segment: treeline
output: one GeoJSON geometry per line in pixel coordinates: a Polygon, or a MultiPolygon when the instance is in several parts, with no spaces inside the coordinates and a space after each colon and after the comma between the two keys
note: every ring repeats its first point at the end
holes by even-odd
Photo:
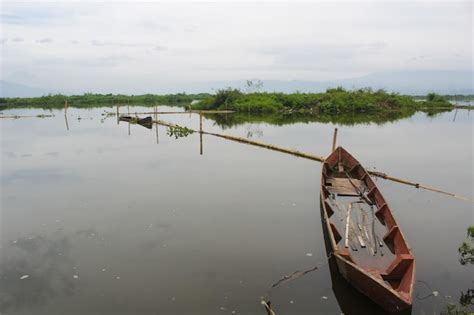
{"type": "Polygon", "coordinates": [[[59,94],[28,98],[0,98],[0,104],[3,108],[26,107],[51,108],[63,108],[67,99],[68,106],[81,108],[96,107],[106,107],[120,105],[140,105],[144,106],[165,105],[173,105],[184,106],[188,105],[194,100],[200,100],[210,96],[210,94],[189,94],[183,93],[164,95],[155,95],[151,94],[139,95],[130,95],[98,94],[87,93],[82,95],[67,96],[59,94]]]}
{"type": "Polygon", "coordinates": [[[205,98],[199,103],[193,106],[193,109],[220,110],[226,109],[241,112],[305,112],[328,113],[363,112],[398,111],[405,109],[440,108],[452,108],[453,106],[442,96],[432,93],[426,96],[426,100],[416,100],[412,97],[395,93],[389,93],[383,90],[374,91],[370,88],[354,90],[347,90],[340,88],[329,89],[322,93],[295,93],[291,94],[277,93],[244,93],[240,90],[231,88],[220,90],[214,95],[205,98]]]}
{"type": "Polygon", "coordinates": [[[430,93],[422,100],[409,96],[390,93],[383,90],[373,90],[369,88],[356,90],[346,90],[341,87],[327,90],[323,93],[291,93],[293,94],[259,92],[245,93],[238,89],[231,88],[219,90],[213,95],[205,93],[197,94],[189,94],[183,93],[164,95],[147,94],[143,95],[131,95],[97,94],[88,93],[81,95],[68,96],[57,94],[31,98],[0,98],[0,109],[26,107],[49,108],[63,108],[67,99],[68,106],[77,108],[122,106],[128,104],[146,106],[165,105],[184,106],[188,108],[195,100],[200,102],[192,105],[192,109],[199,110],[232,110],[240,112],[266,113],[277,112],[292,113],[296,112],[321,114],[358,113],[412,110],[431,108],[454,108],[444,96],[430,93]]]}

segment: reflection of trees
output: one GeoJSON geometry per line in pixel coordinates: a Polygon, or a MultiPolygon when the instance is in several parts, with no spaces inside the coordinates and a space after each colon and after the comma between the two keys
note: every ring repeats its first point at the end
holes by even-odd
{"type": "MultiPolygon", "coordinates": [[[[217,125],[224,129],[248,123],[266,123],[279,126],[297,123],[309,123],[313,122],[328,123],[351,126],[361,124],[371,124],[369,123],[382,124],[410,117],[417,112],[413,109],[398,111],[368,112],[358,113],[323,114],[323,113],[314,114],[306,113],[283,113],[261,114],[251,113],[253,114],[235,113],[229,115],[215,114],[205,114],[206,118],[214,120],[217,125]]],[[[427,115],[434,115],[434,112],[431,112],[427,115]]],[[[437,113],[442,112],[437,110],[437,113]]]]}
{"type": "Polygon", "coordinates": [[[38,236],[31,238],[22,238],[10,243],[2,249],[2,255],[0,263],[0,312],[45,304],[49,300],[54,297],[60,295],[73,295],[75,287],[74,280],[72,276],[72,261],[70,257],[70,243],[66,237],[60,237],[52,239],[48,239],[44,237],[38,236]],[[25,279],[19,279],[24,275],[30,275],[25,279]]]}

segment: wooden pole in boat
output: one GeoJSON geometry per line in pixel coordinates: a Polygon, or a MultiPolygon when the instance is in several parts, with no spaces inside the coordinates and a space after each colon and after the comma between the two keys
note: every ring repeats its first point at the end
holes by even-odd
{"type": "Polygon", "coordinates": [[[348,208],[346,221],[345,232],[345,247],[348,248],[349,246],[349,228],[351,216],[352,203],[349,203],[348,208]]]}
{"type": "Polygon", "coordinates": [[[336,143],[338,128],[335,128],[334,131],[333,138],[332,147],[332,151],[330,152],[334,152],[336,148],[336,143]]]}

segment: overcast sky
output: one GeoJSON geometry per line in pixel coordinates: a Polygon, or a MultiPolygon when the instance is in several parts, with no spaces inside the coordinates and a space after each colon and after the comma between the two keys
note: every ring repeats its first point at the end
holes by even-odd
{"type": "Polygon", "coordinates": [[[326,80],[356,77],[375,72],[399,70],[472,70],[472,2],[433,2],[429,1],[415,2],[337,2],[295,3],[291,2],[223,3],[120,2],[60,2],[54,3],[1,1],[1,79],[41,87],[55,86],[59,89],[94,91],[99,90],[141,89],[146,90],[160,84],[173,85],[182,82],[196,82],[258,78],[264,80],[326,80]]]}

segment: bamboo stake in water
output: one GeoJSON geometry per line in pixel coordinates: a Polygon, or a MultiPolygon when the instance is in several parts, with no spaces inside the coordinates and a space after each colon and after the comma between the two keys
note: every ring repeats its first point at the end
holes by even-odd
{"type": "Polygon", "coordinates": [[[203,137],[202,120],[202,112],[199,113],[200,121],[200,155],[203,155],[203,137]]]}
{"type": "Polygon", "coordinates": [[[69,130],[68,122],[67,117],[67,113],[68,103],[66,99],[65,101],[65,107],[64,112],[65,122],[67,130],[68,132],[69,130]]]}

